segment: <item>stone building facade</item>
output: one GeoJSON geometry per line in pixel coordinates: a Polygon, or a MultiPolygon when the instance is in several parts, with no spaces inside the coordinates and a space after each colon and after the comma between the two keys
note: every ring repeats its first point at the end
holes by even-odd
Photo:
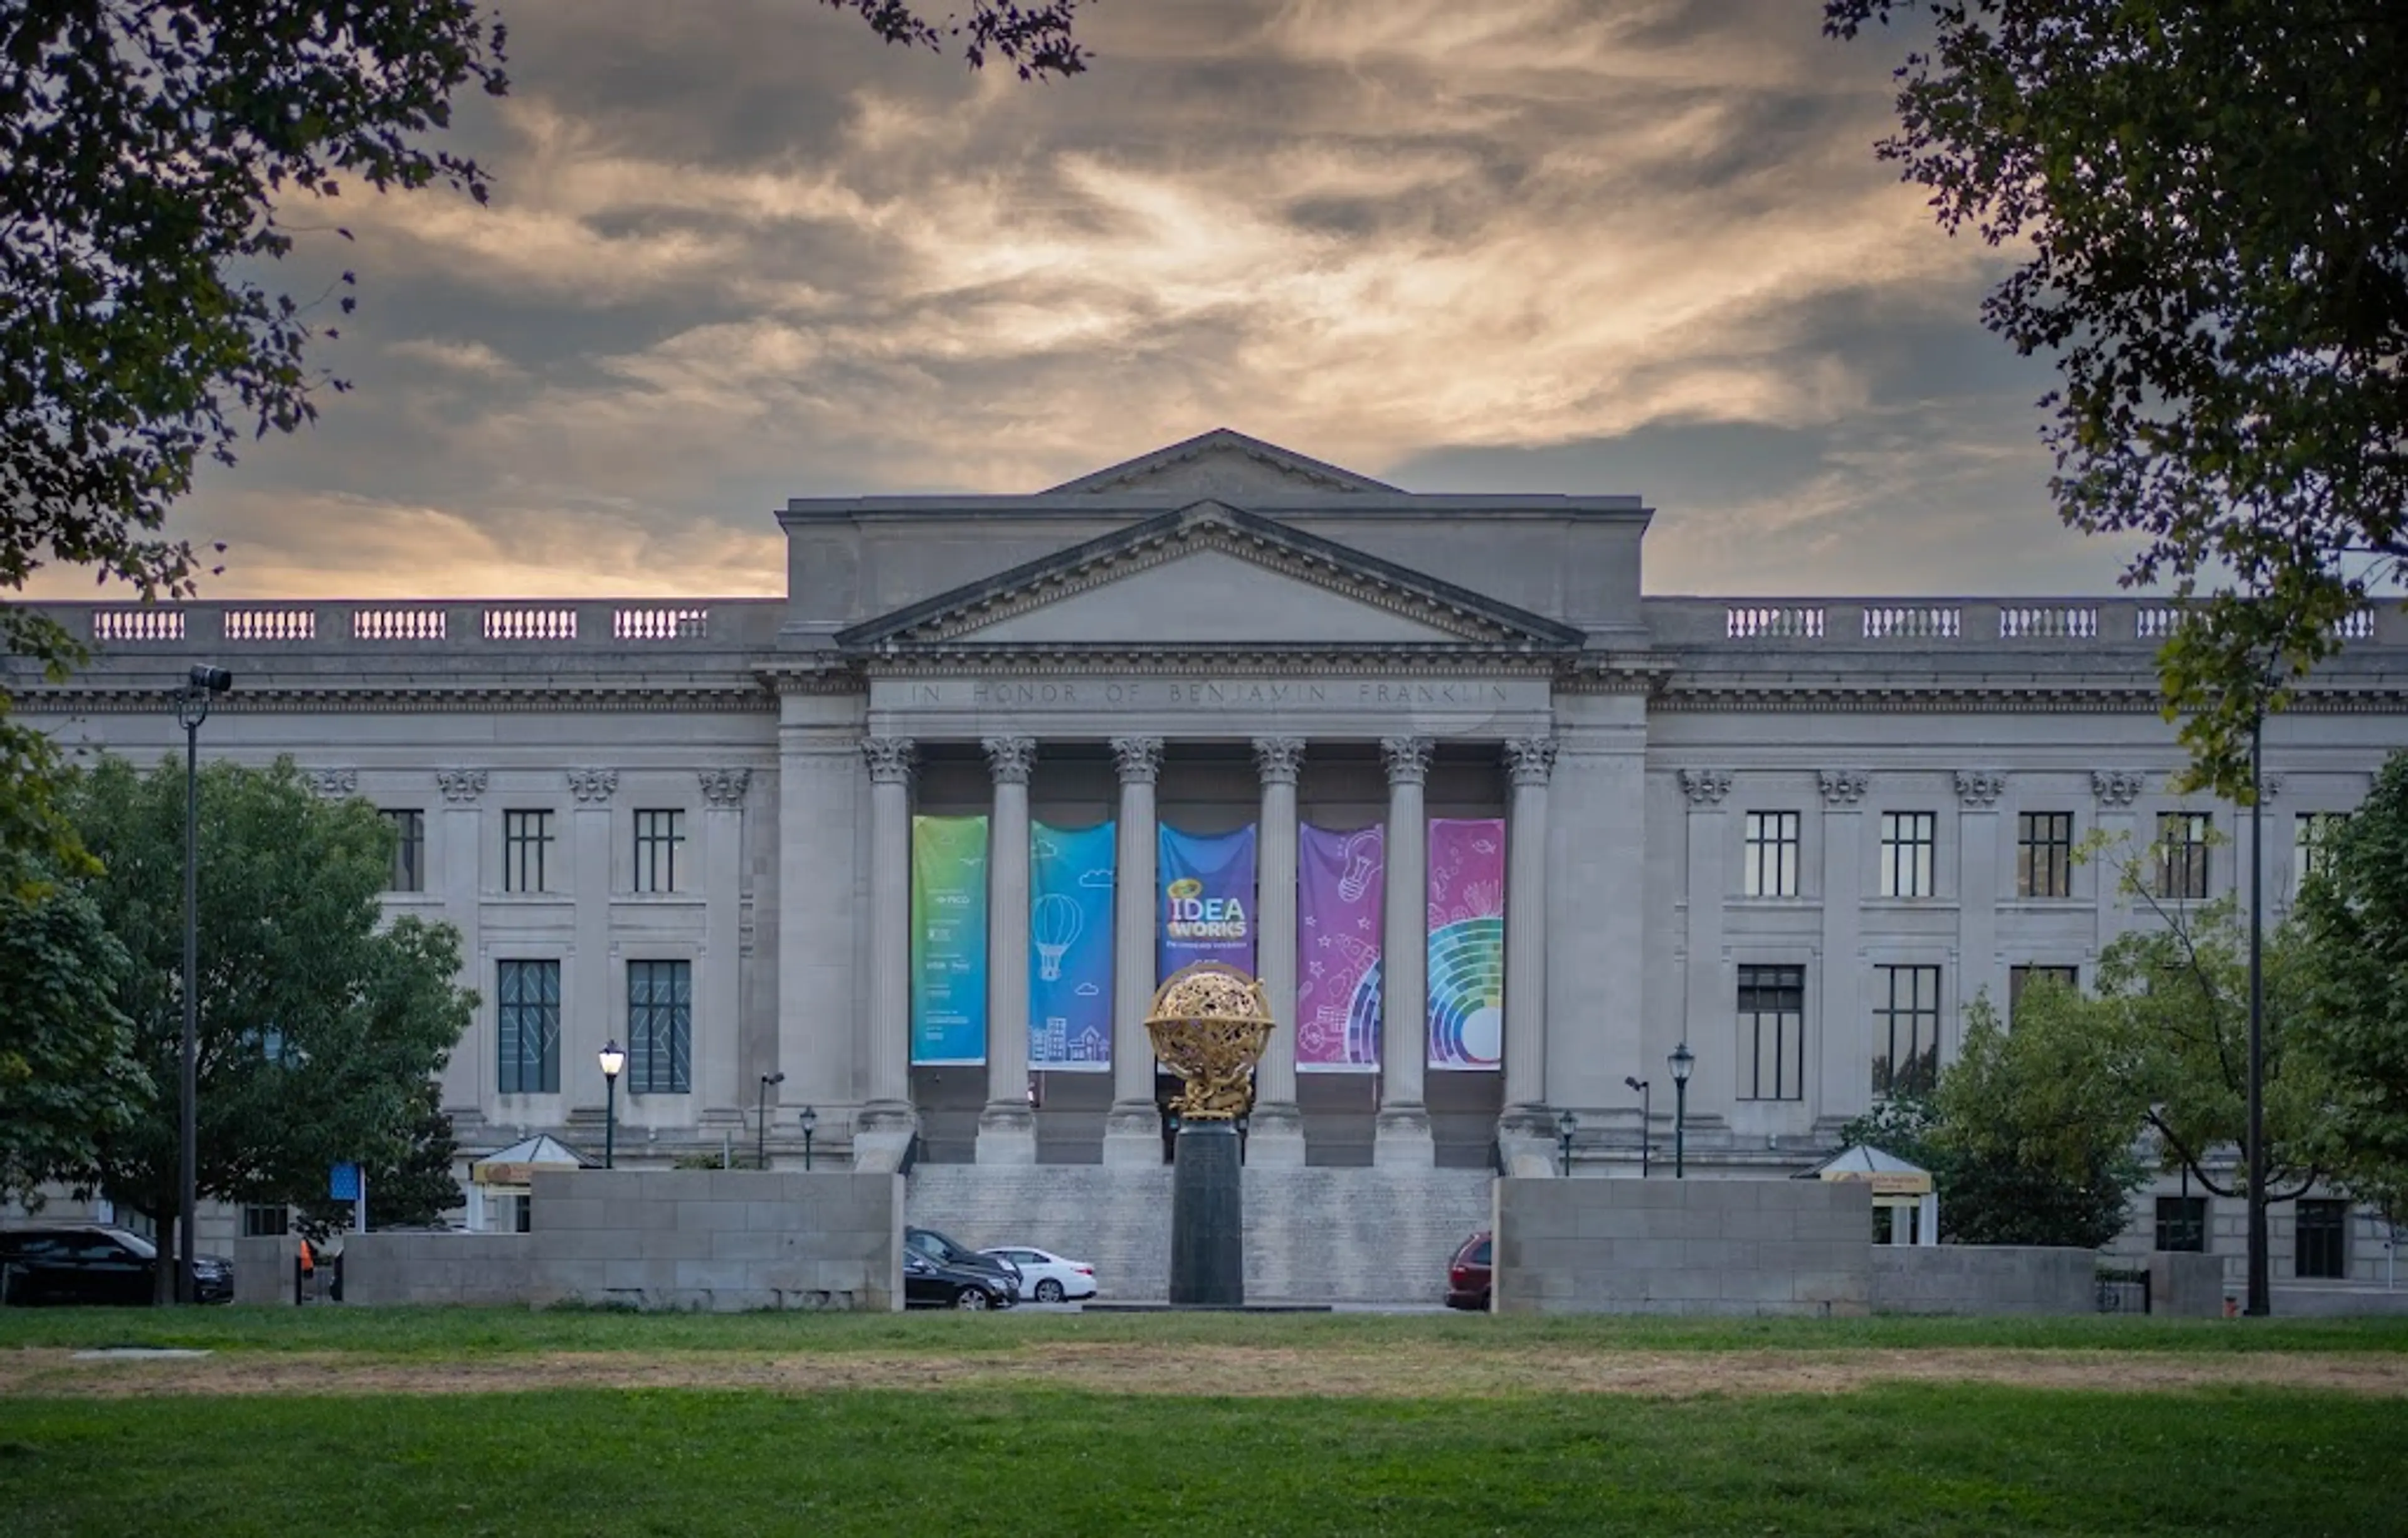
{"type": "MultiPolygon", "coordinates": [[[[170,694],[191,662],[217,662],[237,676],[200,738],[208,756],[296,760],[327,793],[368,798],[406,833],[391,906],[456,925],[481,1004],[443,1082],[464,1148],[486,1149],[535,1130],[599,1144],[604,1041],[645,1044],[617,1099],[621,1157],[642,1162],[763,1138],[779,1160],[799,1155],[801,1109],[815,1111],[817,1154],[860,1164],[1158,1164],[1161,1094],[1141,1023],[1154,980],[1155,823],[1203,834],[1257,827],[1260,965],[1284,1018],[1259,1079],[1249,1162],[1406,1170],[1546,1165],[1568,1109],[1581,1174],[1637,1175],[1642,1140],[1670,1154],[1674,1047],[1695,1054],[1683,1137],[1695,1174],[1802,1168],[1891,1076],[1951,1057],[1975,995],[2004,1001],[2038,967],[2086,979],[2102,945],[2136,919],[2095,864],[2064,858],[2092,833],[2185,839],[2184,891],[2245,891],[2239,808],[2172,788],[2184,755],[2158,710],[2152,658],[2175,614],[2151,601],[1647,597],[1641,555],[1653,511],[1633,496],[1421,495],[1220,431],[1034,495],[796,499],[783,509],[788,593],[781,600],[223,602],[53,609],[99,656],[64,686],[24,690],[22,706],[71,745],[152,759],[180,746],[170,694]],[[1386,1032],[1375,1072],[1298,1073],[1295,1056],[1297,829],[1385,825],[1385,1018],[1421,1019],[1427,819],[1500,819],[1506,830],[1501,1064],[1479,1073],[1430,1068],[1420,1030],[1386,1032]],[[1111,1072],[1030,1072],[1028,826],[1117,824],[1111,1072]],[[985,1061],[914,1067],[909,1055],[911,819],[970,812],[992,819],[985,1061]]],[[[2354,807],[2386,752],[2408,737],[2408,618],[2389,609],[2353,618],[2344,652],[2267,731],[2269,897],[2279,913],[2314,817],[2354,807]]],[[[2374,1252],[2357,1227],[2350,1270],[2374,1252]]]]}

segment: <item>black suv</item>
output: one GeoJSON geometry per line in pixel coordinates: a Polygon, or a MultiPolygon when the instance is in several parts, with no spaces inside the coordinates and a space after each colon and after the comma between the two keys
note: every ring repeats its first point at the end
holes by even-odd
{"type": "MultiPolygon", "coordinates": [[[[20,1305],[75,1303],[146,1305],[154,1302],[159,1255],[151,1242],[124,1229],[90,1223],[44,1225],[0,1229],[0,1304],[20,1305]]],[[[231,1262],[218,1256],[194,1258],[195,1292],[199,1303],[231,1303],[235,1292],[231,1262]]]]}
{"type": "Polygon", "coordinates": [[[968,1248],[936,1230],[908,1226],[905,1232],[905,1246],[941,1266],[982,1275],[999,1296],[1002,1307],[1019,1302],[1022,1278],[1018,1269],[1009,1262],[968,1248]]]}

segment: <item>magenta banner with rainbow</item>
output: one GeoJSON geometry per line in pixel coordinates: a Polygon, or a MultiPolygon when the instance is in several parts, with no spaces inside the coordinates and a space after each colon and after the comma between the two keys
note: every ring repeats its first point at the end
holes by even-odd
{"type": "Polygon", "coordinates": [[[1428,1067],[1445,1070],[1495,1070],[1501,1061],[1504,962],[1505,825],[1501,819],[1432,819],[1428,823],[1427,947],[1428,1067]]]}
{"type": "Polygon", "coordinates": [[[1298,1072],[1375,1072],[1380,1066],[1384,843],[1382,826],[1335,832],[1307,825],[1300,828],[1296,1065],[1298,1072]]]}

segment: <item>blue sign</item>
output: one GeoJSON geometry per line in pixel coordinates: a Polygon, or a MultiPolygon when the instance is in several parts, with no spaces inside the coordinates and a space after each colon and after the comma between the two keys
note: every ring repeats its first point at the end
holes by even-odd
{"type": "Polygon", "coordinates": [[[329,1196],[330,1200],[358,1202],[361,1198],[361,1166],[355,1162],[337,1162],[330,1167],[329,1196]]]}

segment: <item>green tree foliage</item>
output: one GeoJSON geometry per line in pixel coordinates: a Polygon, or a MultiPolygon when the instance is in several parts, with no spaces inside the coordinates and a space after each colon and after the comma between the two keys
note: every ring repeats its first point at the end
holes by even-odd
{"type": "Polygon", "coordinates": [[[2408,752],[2398,752],[2385,764],[2368,799],[2324,847],[2319,868],[2300,895],[2299,1032],[2325,1068],[2329,1111],[2316,1149],[2346,1189],[2399,1220],[2408,1219],[2408,752]]]}
{"type": "Polygon", "coordinates": [[[102,1138],[125,1132],[149,1103],[153,1089],[133,1059],[133,1027],[114,1002],[131,966],[127,952],[108,931],[97,903],[76,882],[29,879],[0,883],[0,1200],[36,1201],[40,1185],[57,1174],[92,1168],[102,1138]]]}
{"type": "MultiPolygon", "coordinates": [[[[469,1021],[475,997],[455,986],[460,956],[456,932],[407,915],[386,926],[379,896],[390,869],[393,833],[371,805],[314,797],[288,761],[264,772],[223,762],[204,767],[199,793],[198,1189],[204,1199],[303,1204],[322,1195],[331,1163],[392,1156],[409,1141],[425,1089],[469,1021]]],[[[85,776],[71,797],[79,833],[106,870],[91,890],[108,926],[132,958],[115,1001],[136,1033],[136,1057],[156,1089],[136,1122],[103,1135],[85,1181],[164,1222],[176,1211],[185,776],[170,761],[146,775],[113,758],[85,776]]]]}
{"type": "MultiPolygon", "coordinates": [[[[370,1229],[433,1225],[464,1203],[464,1195],[452,1171],[458,1151],[452,1120],[440,1108],[440,1085],[430,1079],[411,1092],[408,1118],[361,1159],[367,1183],[367,1218],[370,1229]]],[[[305,1230],[318,1231],[348,1226],[353,1215],[352,1203],[324,1197],[322,1182],[317,1199],[303,1205],[305,1230]]]]}
{"type": "Polygon", "coordinates": [[[1824,0],[1827,31],[1852,38],[1869,22],[1913,20],[1930,37],[1899,69],[1900,130],[1879,151],[1930,192],[1941,224],[2028,254],[1984,304],[1985,324],[2023,352],[2054,354],[2062,386],[2044,398],[2057,506],[2070,527],[2139,539],[2127,583],[2220,588],[2160,654],[2161,678],[2201,780],[2230,795],[2246,790],[2248,726],[2269,693],[2262,678],[2292,679],[2336,648],[2333,623],[2365,601],[2371,584],[2408,573],[2408,21],[2396,0],[1824,0]]]}

